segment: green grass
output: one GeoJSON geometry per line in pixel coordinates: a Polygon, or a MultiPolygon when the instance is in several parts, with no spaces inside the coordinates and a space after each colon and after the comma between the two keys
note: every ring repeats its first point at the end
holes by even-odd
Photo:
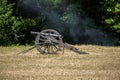
{"type": "Polygon", "coordinates": [[[104,46],[86,45],[80,45],[82,46],[76,45],[75,47],[79,48],[77,49],[90,53],[85,55],[75,53],[68,50],[65,50],[65,53],[59,52],[59,54],[53,55],[49,55],[51,54],[45,55],[39,54],[39,52],[35,49],[34,49],[23,55],[15,55],[19,52],[30,47],[31,46],[20,46],[4,47],[0,47],[0,80],[120,80],[120,47],[108,47],[104,46]]]}

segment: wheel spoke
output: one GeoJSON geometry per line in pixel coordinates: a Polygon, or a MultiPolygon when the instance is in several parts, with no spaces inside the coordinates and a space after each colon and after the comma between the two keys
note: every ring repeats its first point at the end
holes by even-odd
{"type": "Polygon", "coordinates": [[[51,53],[54,53],[54,49],[52,45],[51,46],[51,53]]]}
{"type": "Polygon", "coordinates": [[[39,37],[39,41],[43,41],[44,43],[44,39],[40,38],[39,37]]]}
{"type": "Polygon", "coordinates": [[[47,47],[48,46],[44,46],[43,52],[46,53],[47,47]]]}
{"type": "Polygon", "coordinates": [[[46,29],[48,30],[44,30],[40,32],[41,33],[37,35],[36,40],[36,44],[37,46],[36,47],[39,52],[44,53],[52,53],[50,54],[57,52],[59,49],[60,51],[61,45],[60,47],[62,40],[62,38],[61,38],[59,33],[57,31],[50,29],[46,29]]]}
{"type": "Polygon", "coordinates": [[[36,45],[43,45],[43,43],[36,43],[36,45]]]}
{"type": "Polygon", "coordinates": [[[56,45],[54,43],[54,47],[57,49],[58,49],[56,45]]]}

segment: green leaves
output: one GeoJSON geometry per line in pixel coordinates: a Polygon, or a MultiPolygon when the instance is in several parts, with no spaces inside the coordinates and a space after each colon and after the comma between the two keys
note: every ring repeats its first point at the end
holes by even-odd
{"type": "Polygon", "coordinates": [[[114,25],[113,28],[118,31],[119,29],[120,31],[120,21],[119,23],[114,25]]]}
{"type": "Polygon", "coordinates": [[[117,3],[115,6],[115,13],[116,13],[120,12],[120,3],[117,3]]]}
{"type": "Polygon", "coordinates": [[[29,19],[24,19],[21,17],[17,17],[12,15],[13,9],[12,10],[13,4],[7,4],[7,0],[0,0],[0,45],[9,45],[18,43],[19,41],[17,36],[20,31],[26,30],[28,26],[30,26],[35,25],[35,21],[31,19],[27,18],[29,19]]]}
{"type": "Polygon", "coordinates": [[[108,26],[106,27],[112,30],[116,30],[120,29],[120,3],[116,0],[106,0],[108,1],[104,1],[104,6],[102,6],[102,7],[105,12],[103,20],[104,20],[105,26],[105,27],[108,26]]]}
{"type": "Polygon", "coordinates": [[[111,18],[107,19],[105,19],[105,23],[110,24],[114,23],[115,21],[115,19],[111,18]]]}

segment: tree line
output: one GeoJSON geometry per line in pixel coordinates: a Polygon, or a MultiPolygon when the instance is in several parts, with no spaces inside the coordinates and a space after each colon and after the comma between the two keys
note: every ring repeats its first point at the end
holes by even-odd
{"type": "Polygon", "coordinates": [[[84,26],[90,26],[86,28],[88,28],[94,25],[96,29],[97,28],[100,28],[102,31],[107,32],[109,33],[107,34],[112,34],[112,36],[117,38],[115,41],[119,46],[120,42],[120,17],[120,1],[118,0],[73,0],[0,0],[0,45],[4,45],[23,44],[32,44],[34,41],[34,36],[30,34],[30,31],[40,31],[46,28],[51,28],[55,29],[59,31],[59,29],[63,30],[65,32],[60,31],[62,35],[63,35],[66,37],[66,41],[72,43],[76,42],[78,40],[86,39],[83,34],[81,38],[81,36],[77,36],[80,38],[76,38],[77,32],[75,35],[71,30],[70,35],[67,34],[67,32],[68,26],[72,26],[71,27],[69,27],[74,29],[73,25],[74,26],[82,25],[82,27],[75,27],[76,29],[80,29],[78,32],[80,31],[81,33],[85,30],[84,26]],[[75,40],[69,39],[71,38],[77,39],[75,40]]]}

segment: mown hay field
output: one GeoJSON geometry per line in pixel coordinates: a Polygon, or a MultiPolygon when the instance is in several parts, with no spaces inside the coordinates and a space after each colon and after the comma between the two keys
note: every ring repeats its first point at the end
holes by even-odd
{"type": "Polygon", "coordinates": [[[77,54],[66,49],[64,54],[61,52],[55,55],[51,55],[49,54],[45,55],[39,54],[39,52],[35,49],[34,49],[23,55],[15,55],[19,52],[25,49],[27,49],[32,46],[21,46],[15,47],[17,46],[9,47],[0,47],[0,80],[120,80],[120,47],[99,46],[98,46],[94,45],[73,45],[76,47],[80,50],[90,53],[88,54],[77,54]]]}

